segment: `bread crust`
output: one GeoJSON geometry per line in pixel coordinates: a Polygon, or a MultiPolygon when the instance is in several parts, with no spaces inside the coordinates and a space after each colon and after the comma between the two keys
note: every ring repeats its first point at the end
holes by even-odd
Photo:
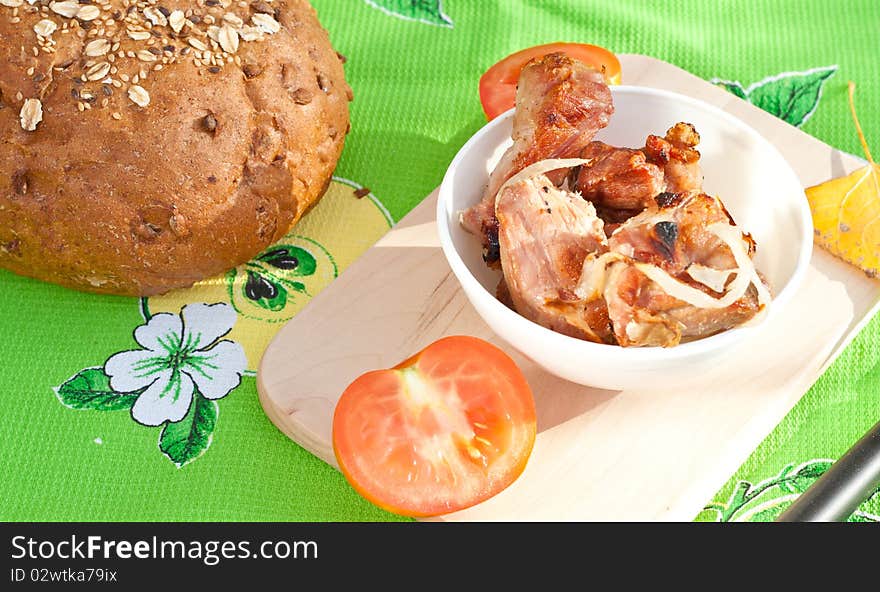
{"type": "Polygon", "coordinates": [[[348,102],[353,98],[340,59],[306,0],[261,0],[244,5],[227,0],[139,2],[100,0],[101,17],[88,22],[56,13],[71,7],[42,1],[11,8],[18,0],[0,1],[0,265],[14,272],[82,290],[127,295],[154,295],[210,277],[246,261],[283,236],[326,190],[349,128],[348,102]],[[277,32],[245,29],[253,40],[236,37],[237,47],[215,41],[218,30],[228,23],[233,31],[268,19],[280,25],[277,32]],[[155,26],[144,12],[158,20],[179,10],[193,19],[176,33],[170,24],[155,26]],[[43,116],[32,132],[33,112],[21,113],[27,99],[39,100],[43,116]],[[50,37],[38,38],[33,27],[45,19],[58,26],[50,37]],[[85,55],[106,49],[100,39],[117,48],[97,56],[85,55]],[[89,79],[101,73],[105,60],[113,69],[100,79],[89,79]],[[149,39],[134,39],[128,32],[148,31],[149,39]]]}

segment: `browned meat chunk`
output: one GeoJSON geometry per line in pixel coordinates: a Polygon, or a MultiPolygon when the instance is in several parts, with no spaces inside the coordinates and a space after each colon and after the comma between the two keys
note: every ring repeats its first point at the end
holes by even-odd
{"type": "MultiPolygon", "coordinates": [[[[720,297],[732,280],[732,274],[726,273],[738,267],[732,249],[710,228],[715,224],[731,225],[733,221],[719,199],[703,194],[661,194],[658,204],[621,225],[608,241],[610,251],[621,254],[633,261],[657,266],[680,282],[714,297],[720,297]]],[[[696,307],[670,295],[629,261],[619,261],[611,264],[607,273],[604,295],[617,340],[622,345],[650,345],[669,346],[678,344],[683,338],[707,336],[741,324],[756,315],[760,309],[756,287],[752,286],[738,299],[728,306],[721,308],[696,307]]],[[[750,256],[754,251],[754,243],[748,234],[740,234],[744,249],[750,256]]]]}
{"type": "Polygon", "coordinates": [[[463,213],[461,219],[462,225],[470,232],[480,237],[484,248],[484,257],[490,265],[497,266],[497,221],[495,217],[495,197],[504,182],[527,166],[544,159],[576,157],[592,139],[596,132],[606,126],[613,111],[612,97],[601,73],[560,53],[552,53],[529,62],[522,70],[518,85],[512,135],[514,141],[492,173],[481,202],[463,213]]]}
{"type": "Polygon", "coordinates": [[[552,330],[571,336],[598,342],[614,342],[603,300],[583,302],[573,292],[579,283],[585,258],[588,254],[606,251],[603,223],[596,215],[592,205],[575,194],[557,189],[546,176],[541,176],[509,185],[498,194],[495,210],[499,221],[500,258],[506,285],[506,295],[516,311],[525,317],[552,330]]]}
{"type": "Polygon", "coordinates": [[[593,202],[599,215],[606,223],[606,232],[610,235],[619,224],[654,204],[654,198],[662,192],[681,193],[700,192],[702,185],[702,175],[699,165],[700,153],[693,148],[699,143],[699,136],[693,126],[687,123],[678,123],[669,129],[663,138],[653,135],[648,136],[645,147],[641,149],[621,148],[595,141],[586,146],[580,156],[592,161],[580,167],[574,179],[574,187],[587,199],[593,202]]]}
{"type": "Polygon", "coordinates": [[[599,209],[615,211],[626,210],[640,211],[654,203],[654,197],[664,191],[664,178],[662,169],[654,164],[647,162],[645,154],[640,150],[613,147],[602,142],[593,141],[581,153],[582,158],[591,159],[591,162],[580,167],[576,182],[576,189],[599,209]]]}
{"type": "MultiPolygon", "coordinates": [[[[524,317],[556,332],[593,342],[626,346],[675,346],[683,340],[708,336],[738,326],[755,317],[770,299],[768,288],[750,261],[756,247],[750,236],[738,229],[720,199],[703,194],[698,134],[690,123],[676,123],[663,136],[649,135],[642,149],[614,147],[591,139],[606,124],[613,110],[610,92],[599,74],[560,54],[551,54],[528,63],[521,75],[513,126],[513,143],[492,173],[481,202],[462,214],[462,225],[481,239],[487,264],[501,267],[504,276],[497,288],[497,298],[524,317]],[[541,173],[533,168],[509,182],[518,172],[543,159],[576,157],[588,160],[580,166],[541,173]]],[[[563,163],[544,165],[545,170],[563,163]]]]}
{"type": "Polygon", "coordinates": [[[609,267],[604,296],[618,343],[624,346],[658,346],[667,347],[677,345],[683,339],[708,336],[742,324],[756,315],[760,309],[756,289],[752,285],[742,297],[726,308],[714,309],[695,307],[669,295],[635,267],[619,261],[609,267]]]}
{"type": "Polygon", "coordinates": [[[673,193],[698,192],[702,190],[702,174],[699,164],[700,154],[694,147],[700,142],[700,137],[692,124],[679,122],[668,130],[664,139],[654,135],[648,136],[644,150],[649,162],[663,168],[665,184],[665,191],[673,193]]]}
{"type": "MultiPolygon", "coordinates": [[[[609,239],[609,248],[636,260],[660,266],[672,275],[681,274],[692,262],[719,269],[729,269],[736,266],[728,247],[714,234],[707,230],[708,225],[718,222],[733,225],[733,219],[719,199],[705,194],[677,194],[663,193],[658,196],[655,205],[622,224],[609,239]]],[[[751,239],[746,235],[750,250],[754,249],[751,239]]]]}

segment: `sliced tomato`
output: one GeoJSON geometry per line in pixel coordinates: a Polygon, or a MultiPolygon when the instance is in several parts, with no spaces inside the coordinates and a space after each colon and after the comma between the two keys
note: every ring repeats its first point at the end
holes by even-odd
{"type": "Polygon", "coordinates": [[[529,385],[514,361],[500,349],[480,339],[466,336],[452,336],[437,341],[394,368],[369,372],[356,379],[342,394],[333,417],[333,446],[340,468],[353,487],[369,501],[394,513],[411,516],[429,516],[461,510],[491,497],[510,485],[524,470],[536,437],[536,418],[534,402],[529,385]]]}
{"type": "Polygon", "coordinates": [[[481,102],[486,116],[490,120],[514,107],[515,101],[516,87],[522,68],[534,58],[556,52],[561,52],[590,66],[604,73],[607,84],[621,84],[621,66],[616,56],[607,49],[591,44],[558,42],[529,48],[513,53],[492,66],[480,79],[479,88],[481,102]]]}

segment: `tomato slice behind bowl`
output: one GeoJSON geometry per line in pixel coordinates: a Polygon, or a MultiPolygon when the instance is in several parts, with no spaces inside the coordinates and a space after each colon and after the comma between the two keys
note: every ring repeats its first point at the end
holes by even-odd
{"type": "Polygon", "coordinates": [[[536,437],[536,418],[533,398],[526,380],[512,359],[495,346],[473,337],[457,336],[441,339],[393,369],[375,371],[362,375],[345,390],[337,405],[333,423],[334,450],[342,472],[357,491],[373,503],[395,513],[411,516],[429,516],[461,510],[489,498],[510,485],[524,470],[536,437]]]}
{"type": "Polygon", "coordinates": [[[508,56],[489,68],[480,79],[479,87],[480,97],[484,112],[489,120],[493,119],[513,107],[515,103],[516,86],[522,69],[531,59],[555,52],[561,52],[603,72],[607,84],[621,84],[621,65],[615,54],[604,48],[592,44],[558,42],[524,49],[508,56]]]}

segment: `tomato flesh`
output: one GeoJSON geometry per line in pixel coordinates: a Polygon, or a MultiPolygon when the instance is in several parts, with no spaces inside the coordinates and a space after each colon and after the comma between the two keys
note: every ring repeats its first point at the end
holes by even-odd
{"type": "Polygon", "coordinates": [[[515,480],[525,467],[536,436],[536,415],[531,389],[514,361],[497,347],[475,337],[455,336],[439,340],[394,368],[369,372],[356,379],[340,397],[333,419],[333,446],[339,466],[350,483],[365,498],[389,511],[410,516],[430,516],[464,509],[497,494],[515,480]]]}
{"type": "Polygon", "coordinates": [[[481,102],[486,116],[490,120],[514,107],[517,82],[522,69],[531,59],[556,52],[561,52],[603,72],[607,84],[621,84],[621,69],[619,61],[613,53],[606,49],[595,45],[576,43],[566,43],[560,42],[532,47],[512,54],[501,60],[486,71],[480,80],[479,89],[481,102]]]}

